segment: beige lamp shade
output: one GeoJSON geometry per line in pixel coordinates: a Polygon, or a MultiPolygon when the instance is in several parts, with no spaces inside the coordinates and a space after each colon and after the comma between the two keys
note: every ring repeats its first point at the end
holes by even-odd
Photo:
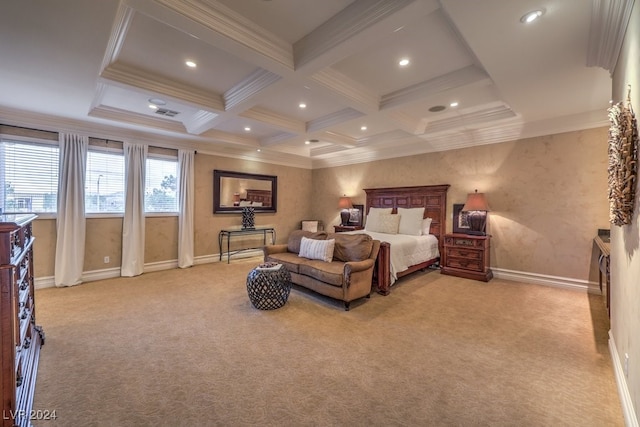
{"type": "Polygon", "coordinates": [[[490,210],[484,194],[485,193],[478,193],[476,189],[474,193],[469,193],[465,204],[462,209],[463,212],[474,211],[484,211],[486,212],[490,210]]]}
{"type": "Polygon", "coordinates": [[[340,196],[339,204],[339,208],[342,209],[349,209],[353,208],[353,206],[350,198],[345,196],[341,197],[340,196]]]}

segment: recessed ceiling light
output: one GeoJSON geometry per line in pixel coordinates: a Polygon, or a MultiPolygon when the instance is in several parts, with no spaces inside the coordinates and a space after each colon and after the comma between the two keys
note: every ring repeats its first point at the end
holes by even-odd
{"type": "Polygon", "coordinates": [[[450,103],[450,107],[456,107],[460,104],[456,101],[450,103]]]}
{"type": "Polygon", "coordinates": [[[309,140],[305,140],[305,145],[309,145],[311,142],[309,140]]]}
{"type": "Polygon", "coordinates": [[[164,99],[156,98],[151,98],[147,100],[151,104],[158,105],[158,106],[162,105],[166,105],[166,101],[162,100],[164,99]]]}
{"type": "Polygon", "coordinates": [[[303,109],[307,107],[308,106],[304,103],[300,103],[299,106],[299,108],[303,109]]]}
{"type": "Polygon", "coordinates": [[[159,109],[157,108],[159,107],[153,104],[149,104],[149,108],[155,110],[159,109]]]}
{"type": "Polygon", "coordinates": [[[261,149],[259,148],[255,151],[260,152],[261,152],[261,149]]]}
{"type": "Polygon", "coordinates": [[[246,132],[250,132],[251,130],[252,129],[248,126],[245,126],[244,129],[246,132]]]}
{"type": "Polygon", "coordinates": [[[185,63],[188,67],[193,68],[197,67],[197,64],[194,62],[190,60],[186,61],[185,63]]]}
{"type": "Polygon", "coordinates": [[[362,130],[360,131],[365,131],[367,130],[367,126],[362,125],[360,129],[362,130]]]}
{"type": "Polygon", "coordinates": [[[408,66],[410,62],[409,59],[405,58],[404,58],[399,61],[399,65],[402,67],[404,67],[408,66]]]}
{"type": "Polygon", "coordinates": [[[536,20],[540,17],[545,14],[545,9],[536,9],[538,10],[531,11],[525,14],[520,18],[520,22],[527,24],[532,22],[536,20]]]}

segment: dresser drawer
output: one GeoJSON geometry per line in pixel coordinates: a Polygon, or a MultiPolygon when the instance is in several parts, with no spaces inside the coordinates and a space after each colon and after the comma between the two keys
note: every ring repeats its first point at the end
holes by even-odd
{"type": "Polygon", "coordinates": [[[466,258],[472,260],[478,260],[482,259],[482,252],[478,250],[474,250],[458,248],[449,248],[447,252],[448,256],[453,257],[466,258]]]}
{"type": "Polygon", "coordinates": [[[484,268],[482,264],[481,260],[477,259],[459,258],[448,256],[446,259],[446,267],[477,271],[481,272],[484,268]]]}

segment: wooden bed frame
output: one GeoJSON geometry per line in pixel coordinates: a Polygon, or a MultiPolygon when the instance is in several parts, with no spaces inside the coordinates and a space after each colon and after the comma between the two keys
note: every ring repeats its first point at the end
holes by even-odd
{"type": "MultiPolygon", "coordinates": [[[[370,207],[383,208],[393,208],[392,212],[396,213],[398,208],[408,208],[425,207],[424,218],[432,218],[430,231],[438,240],[440,255],[444,252],[443,246],[446,229],[446,218],[447,192],[450,184],[440,185],[397,187],[364,189],[367,195],[365,212],[368,214],[370,207]]],[[[374,281],[377,286],[378,294],[389,295],[391,286],[390,251],[390,243],[382,242],[377,260],[377,264],[374,274],[374,281]]],[[[440,261],[439,257],[410,267],[402,272],[397,272],[398,278],[423,269],[440,261]]]]}

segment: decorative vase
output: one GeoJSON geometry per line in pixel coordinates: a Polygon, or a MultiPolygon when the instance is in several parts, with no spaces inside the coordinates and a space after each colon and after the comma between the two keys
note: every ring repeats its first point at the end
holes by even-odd
{"type": "Polygon", "coordinates": [[[243,207],[242,210],[242,229],[253,229],[255,228],[254,217],[254,208],[252,207],[243,207]]]}

